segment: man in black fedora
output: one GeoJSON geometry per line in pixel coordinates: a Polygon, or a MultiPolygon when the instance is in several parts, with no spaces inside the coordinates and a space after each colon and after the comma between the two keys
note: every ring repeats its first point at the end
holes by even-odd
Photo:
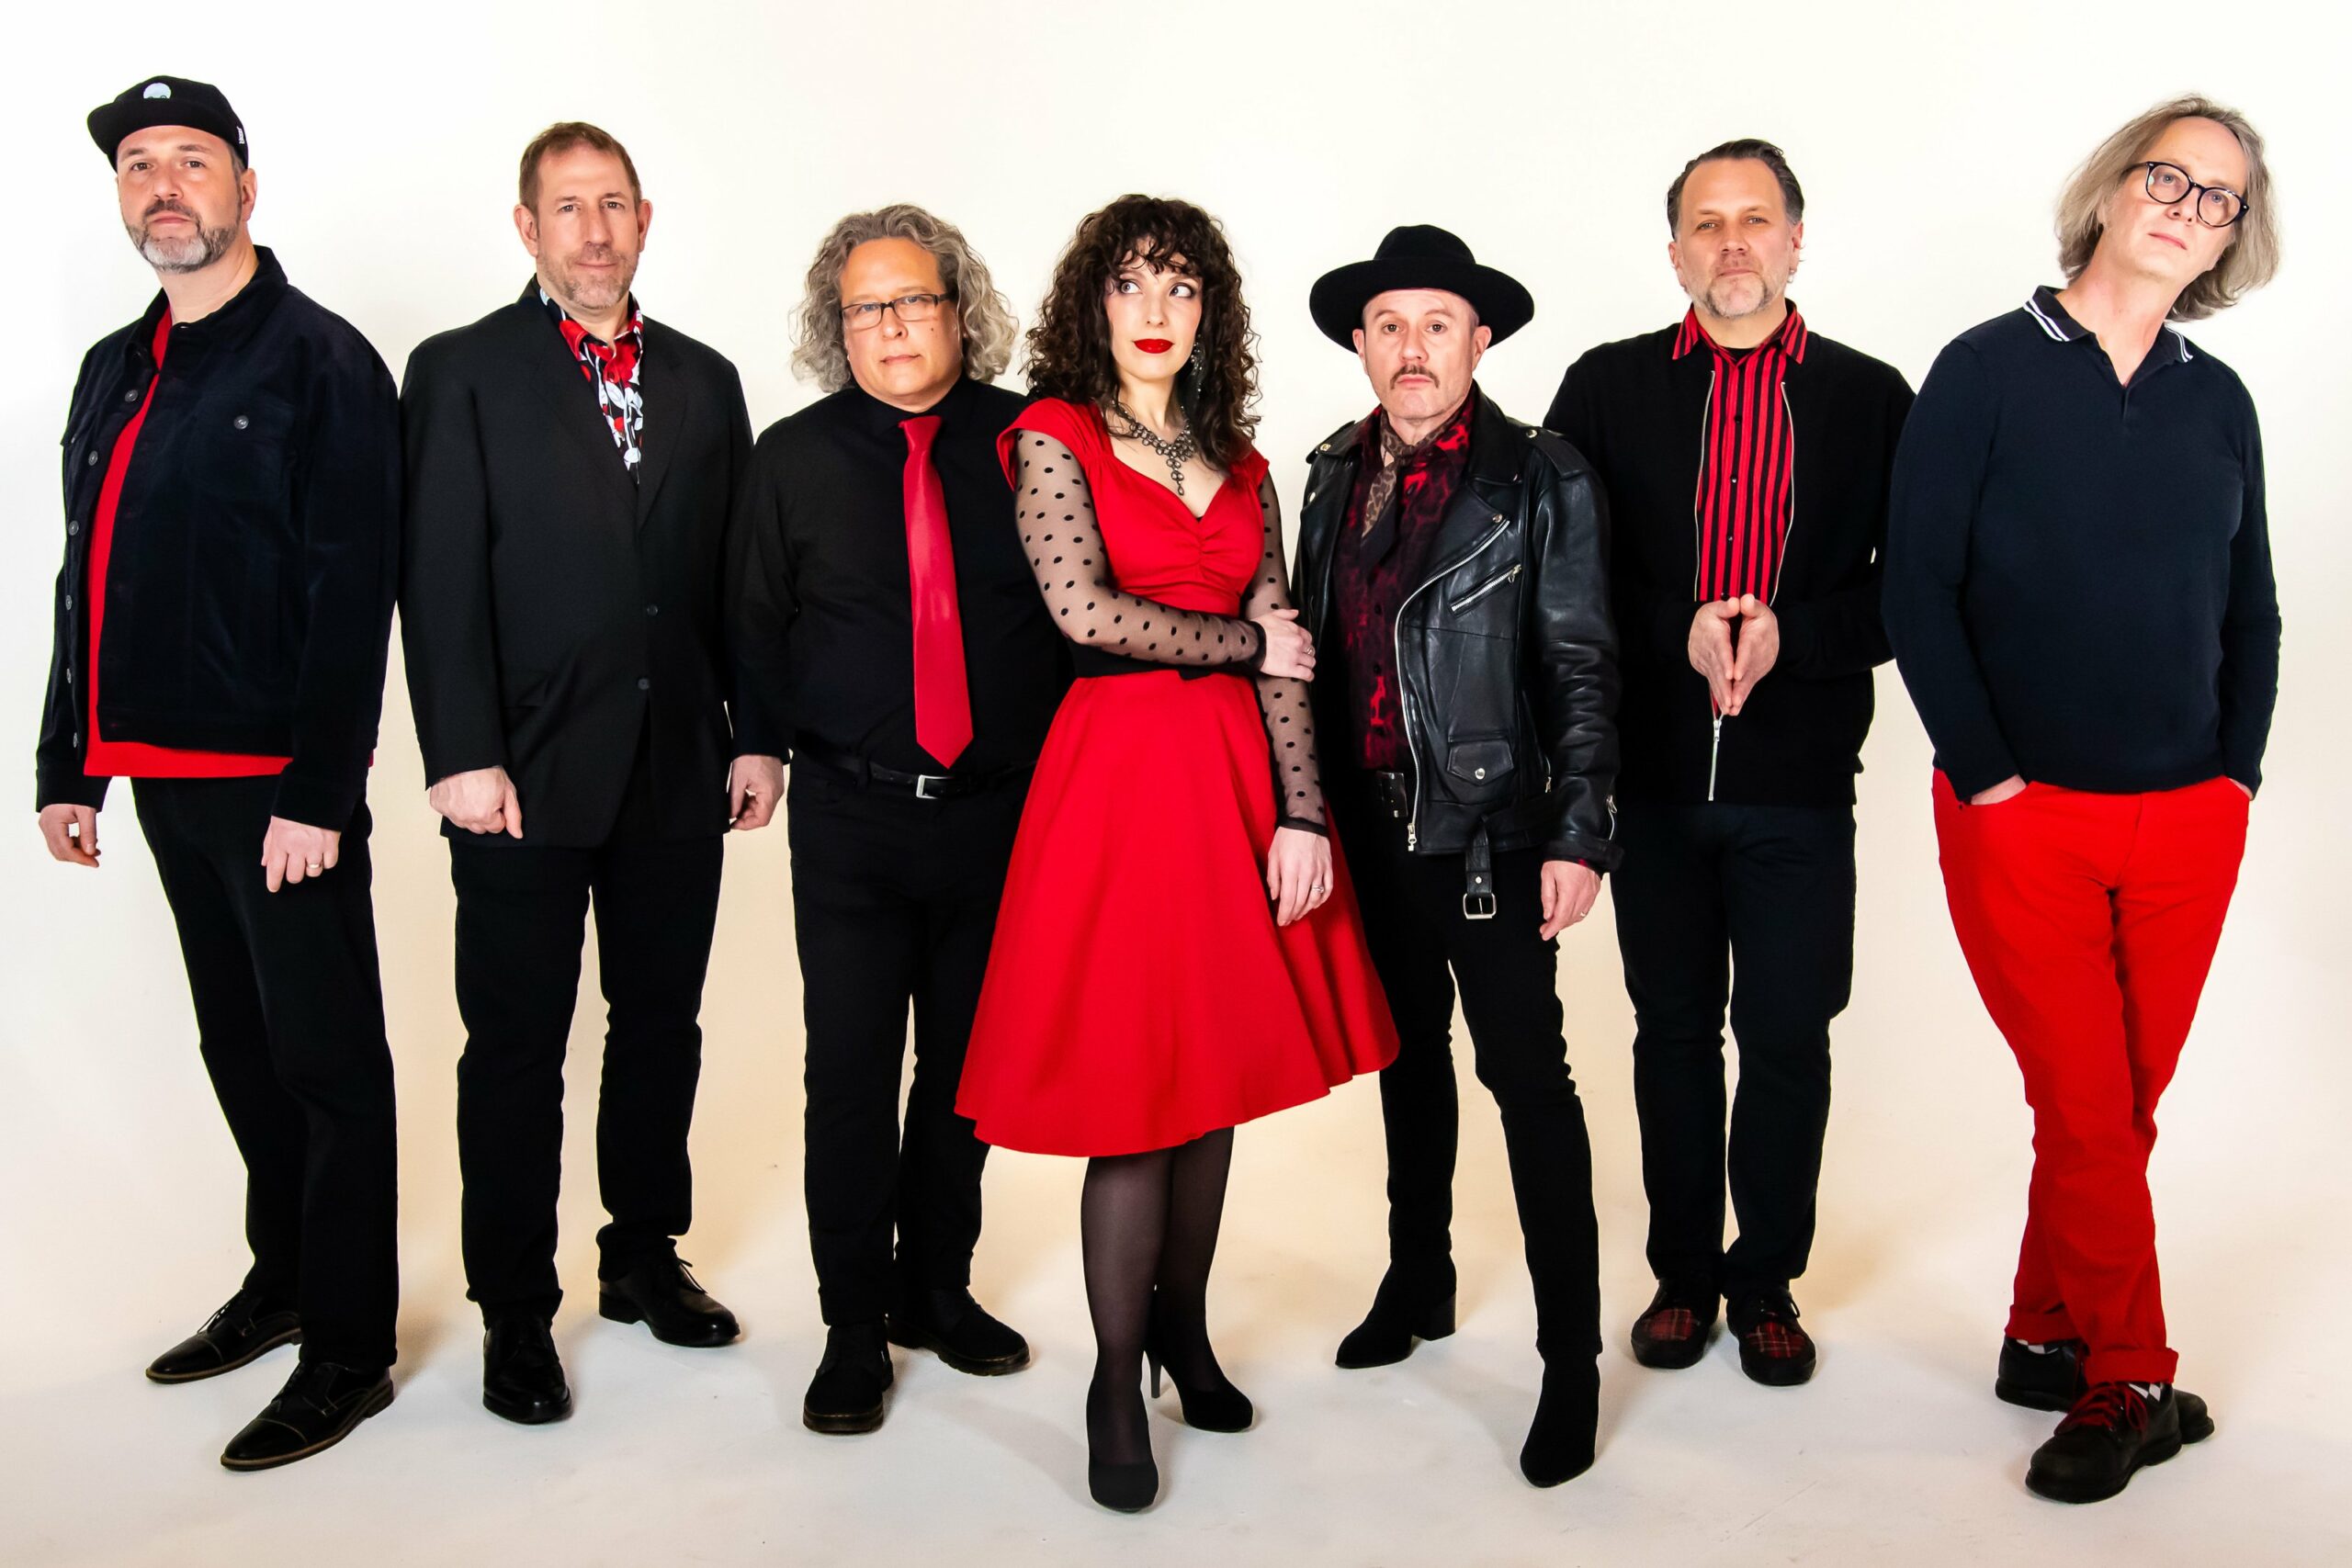
{"type": "MultiPolygon", "coordinates": [[[[237,1290],[200,1327],[146,1368],[156,1383],[186,1383],[237,1370],[288,1342],[301,1345],[292,1376],[220,1454],[230,1470],[270,1469],[322,1451],[391,1402],[397,1303],[395,1110],[372,909],[368,782],[380,705],[397,570],[400,484],[398,406],[390,372],[358,331],[300,292],[248,229],[258,193],[244,126],[217,86],[153,75],[90,113],[86,125],[111,169],[125,231],[161,287],[141,318],[96,343],[81,364],[64,436],[64,512],[52,662],[37,756],[39,820],[51,855],[69,865],[98,866],[97,819],[112,779],[126,779],[178,933],[201,1056],[246,1170],[244,1221],[254,1263],[237,1290]]],[[[173,1193],[147,1221],[160,1231],[187,1225],[191,1210],[173,1193]]]]}
{"type": "Polygon", "coordinates": [[[1599,1330],[1597,1239],[1586,1122],[1567,1066],[1555,982],[1556,934],[1587,916],[1617,852],[1613,840],[1615,646],[1606,583],[1606,519],[1600,488],[1580,457],[1559,437],[1509,420],[1473,381],[1481,355],[1532,317],[1527,290],[1441,228],[1393,229],[1374,258],[1329,272],[1314,286],[1309,309],[1323,333],[1358,354],[1380,405],[1311,453],[1295,573],[1302,618],[1330,667],[1315,686],[1330,798],[1402,1043],[1381,1085],[1389,1166],[1390,1264],[1367,1318],[1339,1347],[1340,1367],[1388,1365],[1453,1329],[1455,1279],[1449,1238],[1458,1111],[1449,1028],[1458,985],[1480,1077],[1498,1101],[1537,1310],[1544,1390],[1520,1462],[1532,1484],[1559,1484],[1590,1465],[1597,1423],[1599,1330]]]}

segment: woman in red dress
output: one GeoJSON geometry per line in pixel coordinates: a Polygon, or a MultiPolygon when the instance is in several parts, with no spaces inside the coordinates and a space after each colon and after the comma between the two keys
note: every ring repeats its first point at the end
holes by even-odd
{"type": "Polygon", "coordinates": [[[1140,1375],[1146,1357],[1174,1380],[1190,1426],[1244,1430],[1253,1408],[1219,1368],[1205,1328],[1205,1297],[1237,1123],[1309,1100],[1394,1057],[1396,1039],[1323,811],[1306,691],[1314,653],[1290,606],[1277,502],[1265,461],[1249,444],[1255,371],[1237,269],[1216,221],[1190,204],[1128,196],[1085,220],[1063,257],[1029,344],[1033,403],[1000,440],[1023,536],[1056,624],[1073,643],[1079,677],[1056,716],[1025,804],[957,1103],[991,1145],[1090,1157],[1081,1213],[1085,1278],[1099,1355],[1087,1402],[1091,1492],[1108,1507],[1139,1510],[1158,1494],[1140,1375]]]}

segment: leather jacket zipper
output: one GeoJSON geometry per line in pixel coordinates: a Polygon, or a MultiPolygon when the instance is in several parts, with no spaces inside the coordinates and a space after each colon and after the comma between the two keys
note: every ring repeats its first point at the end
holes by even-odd
{"type": "Polygon", "coordinates": [[[1520,565],[1514,564],[1508,570],[1476,588],[1460,599],[1452,602],[1448,606],[1450,613],[1460,613],[1502,586],[1517,579],[1521,570],[1520,565]]]}
{"type": "Polygon", "coordinates": [[[1409,683],[1405,678],[1401,651],[1401,635],[1405,615],[1414,599],[1448,575],[1474,558],[1510,527],[1510,519],[1498,515],[1496,525],[1458,559],[1448,563],[1401,600],[1392,625],[1392,661],[1397,673],[1399,699],[1412,768],[1408,781],[1408,852],[1412,853],[1417,848],[1420,768],[1409,683]]]}

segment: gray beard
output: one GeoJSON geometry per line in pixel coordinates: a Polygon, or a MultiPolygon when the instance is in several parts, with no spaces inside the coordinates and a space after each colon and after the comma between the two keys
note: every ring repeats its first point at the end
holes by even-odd
{"type": "Polygon", "coordinates": [[[198,220],[195,233],[172,239],[146,232],[144,226],[130,231],[130,236],[140,255],[160,273],[187,273],[201,270],[220,259],[233,243],[236,231],[233,228],[214,229],[206,227],[198,220]]]}
{"type": "Polygon", "coordinates": [[[1719,297],[1720,290],[1710,289],[1705,301],[1709,311],[1720,320],[1730,321],[1770,310],[1784,297],[1785,284],[1780,288],[1765,287],[1754,307],[1742,310],[1726,310],[1719,297]]]}

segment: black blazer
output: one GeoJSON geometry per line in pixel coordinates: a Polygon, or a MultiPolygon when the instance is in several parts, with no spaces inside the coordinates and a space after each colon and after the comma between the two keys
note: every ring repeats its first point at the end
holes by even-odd
{"type": "Polygon", "coordinates": [[[732,748],[728,709],[737,685],[726,648],[726,535],[734,491],[748,464],[752,440],[740,376],[727,358],[649,319],[639,375],[645,407],[639,476],[631,480],[592,388],[539,299],[535,279],[514,304],[420,344],[410,359],[401,397],[407,506],[400,601],[406,673],[428,780],[503,765],[518,790],[527,844],[582,847],[602,843],[615,819],[648,727],[655,809],[663,837],[711,836],[727,829],[726,776],[732,748]]]}

